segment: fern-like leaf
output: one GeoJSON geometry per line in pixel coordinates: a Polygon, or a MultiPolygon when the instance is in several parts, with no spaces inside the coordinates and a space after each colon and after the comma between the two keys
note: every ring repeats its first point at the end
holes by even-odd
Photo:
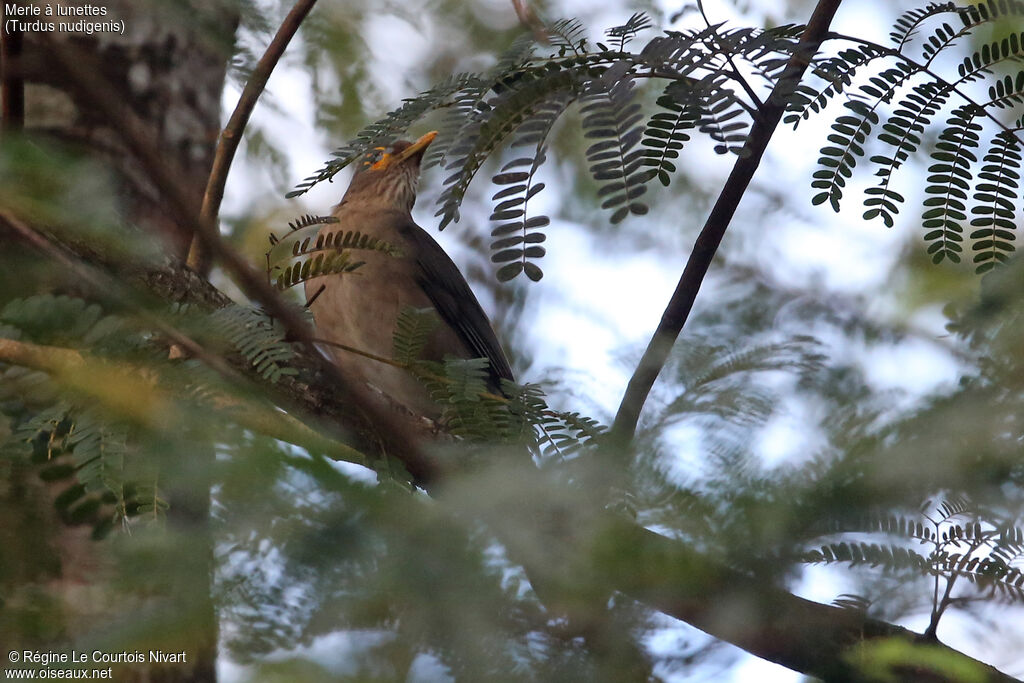
{"type": "Polygon", "coordinates": [[[992,67],[1004,62],[1021,62],[1024,57],[1024,40],[1021,34],[1015,33],[1001,40],[985,44],[981,48],[965,58],[958,67],[958,71],[961,81],[966,82],[975,81],[992,73],[992,67]]]}
{"type": "Polygon", "coordinates": [[[977,3],[967,5],[958,9],[962,21],[965,27],[973,27],[1005,17],[1024,15],[1024,3],[1019,0],[984,0],[977,3]]]}
{"type": "Polygon", "coordinates": [[[880,217],[888,228],[894,225],[894,216],[905,199],[900,194],[891,189],[890,185],[894,172],[917,150],[926,126],[948,97],[951,86],[938,84],[930,80],[915,86],[899,104],[898,108],[883,125],[878,139],[894,148],[890,155],[873,155],[870,161],[881,166],[875,174],[882,179],[878,186],[867,189],[864,204],[867,208],[863,216],[866,221],[880,217]]]}
{"type": "Polygon", "coordinates": [[[861,612],[866,612],[873,602],[867,597],[855,594],[844,593],[835,598],[832,602],[833,605],[841,608],[861,612]]]}
{"type": "MultiPolygon", "coordinates": [[[[471,77],[467,74],[462,87],[452,93],[449,99],[438,107],[444,113],[437,127],[438,135],[428,149],[422,164],[424,169],[446,164],[449,155],[463,138],[466,131],[479,126],[480,121],[488,115],[489,107],[485,101],[495,82],[493,78],[481,77],[471,77]]],[[[529,53],[526,43],[517,43],[499,62],[494,71],[500,74],[522,66],[522,60],[528,59],[529,53]]]]}
{"type": "MultiPolygon", "coordinates": [[[[895,67],[884,70],[869,78],[867,83],[860,86],[857,96],[847,100],[843,105],[856,116],[840,115],[832,125],[833,133],[828,136],[828,141],[834,144],[821,148],[818,163],[822,168],[813,174],[812,188],[825,190],[813,196],[812,201],[815,205],[829,201],[834,211],[839,212],[842,191],[858,159],[864,155],[864,144],[873,126],[879,123],[877,109],[884,103],[890,101],[895,91],[903,85],[916,71],[910,66],[901,62],[895,67]]],[[[888,195],[869,197],[873,202],[871,211],[878,209],[895,212],[895,201],[902,201],[901,196],[888,195]]],[[[883,189],[875,188],[874,195],[888,191],[887,184],[883,189]]]]}
{"type": "MultiPolygon", "coordinates": [[[[939,515],[939,522],[946,523],[956,517],[966,515],[974,515],[976,511],[974,504],[967,498],[963,497],[947,497],[940,502],[936,511],[939,515]]],[[[931,501],[927,501],[923,508],[926,509],[931,506],[931,501]]]]}
{"type": "Polygon", "coordinates": [[[671,174],[677,170],[673,160],[677,159],[683,147],[690,137],[687,131],[696,127],[701,115],[699,104],[692,88],[681,82],[671,82],[656,102],[665,112],[655,113],[647,123],[641,145],[646,147],[644,163],[654,171],[654,175],[665,187],[670,184],[671,174]]]}
{"type": "Polygon", "coordinates": [[[744,109],[742,102],[731,89],[724,86],[725,73],[717,73],[710,76],[696,86],[705,91],[702,106],[703,113],[700,122],[699,130],[718,143],[713,150],[719,154],[733,153],[738,154],[744,153],[749,123],[743,115],[744,109]]]}
{"type": "Polygon", "coordinates": [[[361,250],[382,252],[390,256],[399,256],[399,250],[388,242],[357,231],[346,230],[328,231],[321,230],[314,235],[302,234],[312,227],[337,223],[338,219],[332,216],[305,216],[289,225],[291,232],[283,238],[271,237],[271,248],[266,255],[268,277],[280,291],[288,289],[316,277],[353,272],[365,263],[354,259],[352,252],[361,250]]]}
{"type": "Polygon", "coordinates": [[[989,101],[981,105],[984,109],[990,106],[1001,109],[1017,106],[1024,104],[1024,70],[1019,70],[1014,78],[1007,74],[988,89],[989,101]]]}
{"type": "Polygon", "coordinates": [[[539,281],[544,274],[535,261],[546,253],[540,244],[546,240],[546,235],[541,229],[550,224],[550,219],[543,215],[529,216],[529,203],[544,187],[544,183],[536,183],[533,178],[546,159],[546,140],[554,123],[574,98],[567,93],[539,105],[534,116],[521,125],[511,146],[513,149],[524,146],[533,147],[532,156],[514,160],[506,164],[492,180],[495,185],[505,186],[491,198],[497,203],[490,217],[491,221],[503,221],[490,232],[495,239],[491,246],[493,262],[507,264],[499,268],[497,275],[498,281],[508,281],[523,272],[533,281],[539,281]]]}
{"type": "Polygon", "coordinates": [[[918,572],[928,570],[929,562],[927,558],[909,549],[890,544],[874,544],[862,542],[840,542],[823,545],[820,549],[808,551],[801,558],[803,562],[811,564],[827,564],[842,563],[854,566],[864,564],[874,567],[880,567],[887,571],[897,571],[914,570],[918,572]]]}
{"type": "Polygon", "coordinates": [[[979,147],[981,125],[974,121],[982,112],[974,105],[965,105],[956,109],[948,119],[931,155],[934,162],[928,169],[927,185],[925,191],[928,196],[924,201],[925,210],[922,216],[922,225],[926,231],[924,238],[929,244],[927,251],[932,257],[933,262],[937,264],[948,258],[952,263],[960,263],[963,238],[963,224],[967,219],[967,208],[968,194],[973,178],[972,167],[978,160],[974,152],[979,147]]]}
{"type": "Polygon", "coordinates": [[[103,316],[103,311],[99,305],[78,298],[61,295],[57,296],[46,294],[11,300],[0,311],[0,323],[13,326],[38,343],[46,343],[67,346],[80,346],[83,338],[87,333],[103,316]]]}
{"type": "Polygon", "coordinates": [[[282,376],[295,374],[297,370],[283,365],[294,357],[294,353],[289,343],[285,341],[285,332],[280,323],[261,312],[251,308],[237,305],[233,305],[219,309],[213,314],[212,319],[221,336],[227,339],[236,350],[241,353],[263,378],[273,383],[278,381],[282,376]]]}
{"type": "Polygon", "coordinates": [[[436,402],[444,408],[442,419],[450,433],[471,440],[493,442],[500,439],[508,423],[506,406],[501,402],[483,397],[488,392],[489,364],[486,358],[466,359],[445,358],[442,371],[446,382],[434,384],[432,394],[436,402]]]}
{"type": "Polygon", "coordinates": [[[903,515],[883,511],[875,513],[859,514],[854,517],[839,518],[826,520],[822,523],[815,526],[820,533],[825,534],[852,533],[879,533],[934,544],[938,542],[939,537],[931,526],[917,519],[903,515]]]}
{"type": "Polygon", "coordinates": [[[547,215],[528,217],[528,202],[544,188],[544,183],[533,183],[535,173],[546,158],[546,149],[540,148],[533,158],[520,158],[507,163],[491,181],[497,186],[508,185],[496,193],[492,199],[497,202],[490,217],[491,221],[507,221],[491,230],[491,235],[496,238],[491,244],[493,263],[504,263],[497,272],[497,279],[502,282],[510,280],[525,271],[530,280],[537,281],[543,276],[542,270],[531,260],[544,256],[546,250],[539,244],[546,240],[546,234],[538,229],[551,224],[547,215]],[[526,166],[529,170],[515,170],[526,166]]]}
{"type": "Polygon", "coordinates": [[[632,65],[628,62],[618,62],[589,84],[583,98],[584,104],[581,110],[585,137],[599,140],[588,148],[586,153],[592,175],[600,185],[599,196],[604,198],[600,208],[613,209],[611,223],[619,223],[629,214],[641,215],[647,213],[648,207],[638,199],[647,191],[645,183],[656,174],[653,170],[645,168],[645,151],[636,148],[643,134],[641,105],[633,99],[633,80],[629,75],[632,65]]]}
{"type": "Polygon", "coordinates": [[[606,427],[593,419],[575,412],[549,411],[544,412],[540,425],[542,429],[542,455],[546,458],[566,459],[592,444],[606,432],[606,427]]]}
{"type": "Polygon", "coordinates": [[[860,100],[847,100],[843,105],[855,115],[840,115],[831,126],[833,133],[827,137],[832,144],[821,148],[818,163],[821,168],[814,172],[811,187],[822,191],[812,197],[812,204],[817,205],[828,201],[835,212],[839,212],[840,204],[847,179],[851,177],[858,158],[864,155],[864,144],[874,125],[878,124],[879,118],[872,108],[860,100]]]}
{"type": "Polygon", "coordinates": [[[1021,162],[1020,144],[1015,135],[1007,131],[1000,131],[991,142],[981,170],[978,175],[979,180],[974,189],[974,199],[976,204],[971,211],[976,217],[971,220],[974,260],[977,272],[982,273],[992,269],[997,263],[1006,261],[1014,248],[1016,222],[1014,212],[1014,205],[1018,197],[1021,162]]]}
{"type": "Polygon", "coordinates": [[[578,56],[586,53],[588,49],[584,27],[578,19],[571,18],[557,21],[551,24],[547,29],[548,37],[552,45],[558,49],[560,57],[570,53],[578,56]]]}
{"type": "Polygon", "coordinates": [[[890,34],[890,38],[895,45],[897,50],[901,51],[906,43],[913,38],[921,24],[931,17],[956,11],[956,7],[953,2],[937,3],[933,2],[922,8],[916,8],[905,11],[896,21],[890,34]]]}
{"type": "Polygon", "coordinates": [[[67,442],[72,448],[72,456],[77,468],[77,479],[84,486],[86,493],[112,492],[121,502],[123,493],[124,460],[127,447],[127,430],[122,426],[110,425],[107,420],[101,420],[87,411],[83,411],[77,415],[67,442]]]}
{"type": "Polygon", "coordinates": [[[628,44],[640,32],[651,27],[653,25],[649,17],[645,13],[639,12],[632,15],[625,24],[611,28],[606,31],[606,35],[616,44],[614,49],[620,52],[624,52],[628,44]]]}
{"type": "Polygon", "coordinates": [[[818,62],[813,66],[813,74],[828,84],[819,91],[803,83],[797,85],[793,93],[787,99],[787,113],[783,121],[796,129],[801,121],[806,120],[813,114],[822,111],[829,102],[853,83],[853,79],[859,70],[870,63],[887,55],[881,48],[871,45],[865,45],[841,50],[838,56],[818,62]]]}
{"type": "Polygon", "coordinates": [[[922,56],[926,64],[931,64],[942,51],[954,45],[957,39],[963,36],[966,32],[962,30],[958,31],[947,23],[943,24],[935,28],[925,41],[922,47],[922,56]]]}
{"type": "Polygon", "coordinates": [[[330,180],[345,167],[374,147],[387,144],[393,141],[427,113],[445,104],[451,96],[476,83],[480,78],[475,74],[456,74],[417,97],[406,99],[401,106],[359,132],[355,138],[331,154],[334,158],[326,163],[320,170],[298,183],[295,189],[287,194],[287,198],[297,197],[305,193],[315,185],[325,180],[330,180]]]}
{"type": "Polygon", "coordinates": [[[471,181],[488,155],[496,149],[523,123],[530,120],[543,103],[575,96],[580,86],[579,76],[571,69],[562,69],[557,67],[553,70],[546,70],[526,76],[510,86],[488,103],[489,116],[476,127],[462,131],[462,138],[453,148],[449,155],[452,159],[447,168],[458,170],[444,180],[445,187],[438,200],[440,207],[436,215],[441,217],[440,225],[442,229],[450,223],[459,219],[459,208],[471,181]]]}
{"type": "Polygon", "coordinates": [[[396,327],[393,337],[393,349],[392,354],[394,360],[407,366],[411,366],[419,360],[432,332],[437,328],[439,321],[435,310],[431,308],[421,309],[406,307],[401,310],[397,318],[396,327]]]}

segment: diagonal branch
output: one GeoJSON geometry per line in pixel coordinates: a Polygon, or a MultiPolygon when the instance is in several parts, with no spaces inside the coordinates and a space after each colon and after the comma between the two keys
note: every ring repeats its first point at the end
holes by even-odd
{"type": "Polygon", "coordinates": [[[862,611],[831,606],[807,600],[711,560],[683,544],[624,520],[608,520],[608,527],[592,566],[602,567],[602,579],[622,592],[763,659],[826,681],[859,681],[890,680],[931,682],[973,680],[989,683],[1013,683],[1017,679],[923,635],[865,615],[862,611]],[[906,663],[887,662],[895,670],[883,673],[871,659],[873,648],[879,652],[890,643],[928,649],[945,665],[941,668],[917,664],[907,658],[906,663]]]}
{"type": "Polygon", "coordinates": [[[829,26],[842,0],[819,0],[802,36],[801,41],[752,127],[745,145],[730,174],[695,243],[687,263],[653,336],[629,382],[610,432],[611,444],[627,445],[633,438],[644,403],[688,317],[705,276],[736,210],[785,111],[785,100],[802,79],[812,57],[828,34],[829,26]]]}
{"type": "MultiPolygon", "coordinates": [[[[285,19],[249,78],[226,126],[220,136],[204,195],[200,213],[201,221],[216,224],[225,189],[228,174],[244,130],[259,98],[280,58],[304,19],[312,9],[317,0],[298,0],[285,19]]],[[[205,271],[204,259],[199,246],[200,242],[197,235],[193,240],[188,259],[188,265],[199,272],[205,271]]]]}
{"type": "Polygon", "coordinates": [[[222,358],[208,351],[201,345],[137,303],[123,291],[119,283],[105,273],[89,266],[73,257],[66,250],[49,240],[10,212],[0,209],[0,227],[5,228],[48,258],[75,276],[98,296],[111,302],[117,306],[132,310],[170,341],[192,356],[197,358],[228,381],[239,386],[244,385],[244,378],[222,358]]]}
{"type": "MultiPolygon", "coordinates": [[[[0,337],[0,361],[44,372],[58,380],[62,386],[98,403],[111,410],[117,415],[144,427],[173,435],[187,419],[179,407],[181,399],[162,389],[151,373],[142,368],[108,362],[103,359],[86,356],[74,349],[41,345],[0,337]]],[[[292,416],[269,407],[222,393],[213,395],[216,410],[228,419],[254,432],[304,447],[312,453],[321,453],[333,459],[366,466],[366,459],[361,453],[338,441],[325,437],[292,416]]]]}
{"type": "MultiPolygon", "coordinates": [[[[721,50],[720,43],[718,36],[717,31],[713,31],[711,35],[713,39],[714,37],[716,50],[725,53],[727,61],[733,73],[733,80],[738,83],[750,99],[754,106],[755,118],[759,117],[764,105],[758,97],[756,93],[738,69],[732,56],[729,52],[721,50]]],[[[708,17],[703,4],[703,0],[697,0],[697,7],[704,21],[706,26],[710,30],[714,28],[708,17]]]]}

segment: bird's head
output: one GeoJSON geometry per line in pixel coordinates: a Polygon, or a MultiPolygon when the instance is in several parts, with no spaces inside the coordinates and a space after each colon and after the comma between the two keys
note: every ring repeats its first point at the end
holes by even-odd
{"type": "Polygon", "coordinates": [[[414,142],[399,140],[386,147],[377,147],[369,151],[356,162],[356,172],[342,202],[357,202],[369,208],[398,210],[410,213],[415,200],[422,157],[427,147],[438,134],[435,130],[424,135],[414,142]]]}

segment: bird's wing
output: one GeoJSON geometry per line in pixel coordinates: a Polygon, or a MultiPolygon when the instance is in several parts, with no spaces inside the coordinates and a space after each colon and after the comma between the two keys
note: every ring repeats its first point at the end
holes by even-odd
{"type": "Polygon", "coordinates": [[[500,344],[486,315],[455,263],[426,231],[410,221],[398,230],[413,245],[419,271],[418,284],[436,308],[444,323],[453,328],[474,356],[488,358],[491,368],[491,378],[495,389],[500,389],[500,379],[514,380],[511,369],[500,344]]]}

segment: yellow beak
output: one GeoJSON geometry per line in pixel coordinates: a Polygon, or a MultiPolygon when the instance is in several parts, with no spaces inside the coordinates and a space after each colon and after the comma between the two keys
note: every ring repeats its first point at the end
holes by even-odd
{"type": "Polygon", "coordinates": [[[438,131],[432,131],[425,134],[395,157],[392,163],[400,162],[410,157],[426,148],[438,135],[438,131]]]}

